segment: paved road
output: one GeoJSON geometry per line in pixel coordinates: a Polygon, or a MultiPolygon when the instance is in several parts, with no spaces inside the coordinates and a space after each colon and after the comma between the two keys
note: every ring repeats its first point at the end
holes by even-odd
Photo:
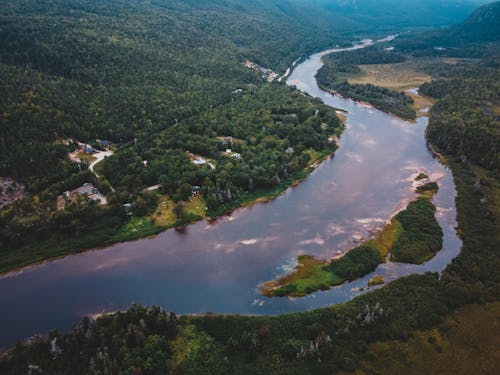
{"type": "Polygon", "coordinates": [[[99,176],[94,170],[94,166],[104,159],[106,157],[113,155],[114,152],[110,150],[106,151],[99,151],[93,154],[92,156],[95,157],[95,160],[94,160],[90,163],[89,168],[96,176],[96,177],[100,177],[99,176]]]}

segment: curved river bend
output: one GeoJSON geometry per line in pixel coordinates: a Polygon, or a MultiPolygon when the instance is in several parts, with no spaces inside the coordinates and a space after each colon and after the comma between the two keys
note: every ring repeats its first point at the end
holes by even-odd
{"type": "Polygon", "coordinates": [[[157,304],[168,310],[183,314],[209,312],[255,314],[276,314],[307,310],[345,301],[367,290],[367,280],[375,274],[382,275],[389,281],[408,274],[442,270],[459,252],[461,244],[454,229],[456,225],[455,190],[450,171],[436,160],[427,149],[424,137],[427,119],[419,118],[416,124],[411,124],[377,110],[329,94],[319,89],[314,77],[321,64],[321,57],[336,50],[329,50],[314,55],[296,67],[287,82],[312,96],[320,97],[326,104],[349,111],[346,128],[334,158],[324,162],[299,186],[289,189],[274,201],[240,209],[214,223],[202,222],[191,225],[183,232],[169,230],[153,238],[118,244],[102,250],[91,251],[31,267],[0,277],[0,294],[2,301],[0,312],[0,346],[12,345],[15,340],[54,329],[68,329],[84,315],[125,309],[132,303],[157,304]],[[444,247],[433,259],[420,266],[388,263],[379,266],[375,272],[359,280],[297,299],[280,298],[270,299],[260,296],[257,290],[259,284],[287,271],[294,266],[297,255],[305,253],[321,257],[330,257],[344,251],[383,226],[394,212],[415,196],[411,183],[419,170],[442,176],[438,181],[440,189],[434,200],[438,210],[438,219],[444,231],[444,247]]]}

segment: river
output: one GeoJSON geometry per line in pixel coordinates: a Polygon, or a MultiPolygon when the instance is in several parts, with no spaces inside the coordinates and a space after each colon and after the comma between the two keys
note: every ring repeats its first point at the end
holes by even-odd
{"type": "MultiPolygon", "coordinates": [[[[85,315],[126,309],[133,303],[148,305],[157,304],[167,310],[182,314],[207,312],[253,314],[277,314],[314,309],[345,301],[376,287],[366,288],[367,280],[375,274],[384,276],[387,282],[408,274],[443,270],[460,249],[461,243],[454,229],[456,225],[455,190],[451,172],[434,158],[426,147],[424,136],[428,118],[420,117],[414,125],[374,109],[324,92],[317,86],[314,75],[321,66],[321,57],[337,49],[314,54],[296,67],[286,82],[311,95],[320,98],[327,104],[348,111],[346,128],[335,156],[321,164],[308,178],[273,201],[239,209],[211,223],[204,221],[188,226],[184,231],[168,230],[155,237],[115,245],[105,249],[95,250],[30,267],[0,277],[0,294],[2,301],[0,312],[0,346],[12,345],[14,341],[53,329],[68,330],[85,315]],[[374,273],[359,280],[300,298],[267,298],[260,296],[257,289],[260,284],[292,269],[298,255],[304,253],[327,258],[344,251],[381,228],[393,213],[415,197],[413,179],[420,170],[438,177],[440,189],[434,200],[444,235],[443,249],[431,260],[420,266],[391,263],[381,264],[374,273]]],[[[361,48],[370,43],[366,41],[351,48],[361,48]]]]}

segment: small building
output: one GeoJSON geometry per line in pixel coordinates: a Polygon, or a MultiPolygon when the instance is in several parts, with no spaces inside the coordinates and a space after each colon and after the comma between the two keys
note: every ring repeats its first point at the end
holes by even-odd
{"type": "Polygon", "coordinates": [[[99,193],[92,183],[84,183],[82,186],[72,191],[75,193],[80,195],[87,196],[99,193]]]}
{"type": "Polygon", "coordinates": [[[126,203],[124,204],[123,205],[123,206],[127,216],[131,216],[132,214],[132,203],[126,203]]]}
{"type": "Polygon", "coordinates": [[[193,196],[197,196],[201,194],[201,187],[196,185],[192,186],[192,194],[193,196]]]}
{"type": "Polygon", "coordinates": [[[97,151],[94,148],[88,145],[85,145],[82,149],[83,152],[89,155],[91,155],[95,153],[97,151]]]}
{"type": "Polygon", "coordinates": [[[112,143],[108,140],[104,140],[96,139],[96,142],[103,147],[108,148],[111,144],[112,143]]]}
{"type": "Polygon", "coordinates": [[[202,165],[207,164],[207,161],[206,160],[202,158],[199,158],[192,161],[195,165],[202,165]]]}

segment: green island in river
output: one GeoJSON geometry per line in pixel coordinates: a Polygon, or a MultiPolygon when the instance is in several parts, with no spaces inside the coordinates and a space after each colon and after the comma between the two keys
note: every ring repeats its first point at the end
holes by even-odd
{"type": "MultiPolygon", "coordinates": [[[[260,288],[261,293],[268,297],[280,297],[284,296],[297,297],[304,296],[318,290],[325,290],[337,285],[360,278],[374,271],[378,265],[386,261],[389,254],[390,261],[416,264],[420,264],[432,258],[442,247],[443,232],[435,217],[436,208],[430,199],[438,192],[438,186],[436,182],[428,181],[425,175],[419,174],[415,180],[422,183],[415,189],[419,196],[408,204],[406,208],[393,216],[375,238],[370,239],[355,247],[339,258],[320,260],[308,255],[299,255],[298,264],[293,272],[271,281],[264,283],[260,288]]],[[[383,283],[383,280],[375,279],[370,285],[383,283]]]]}

